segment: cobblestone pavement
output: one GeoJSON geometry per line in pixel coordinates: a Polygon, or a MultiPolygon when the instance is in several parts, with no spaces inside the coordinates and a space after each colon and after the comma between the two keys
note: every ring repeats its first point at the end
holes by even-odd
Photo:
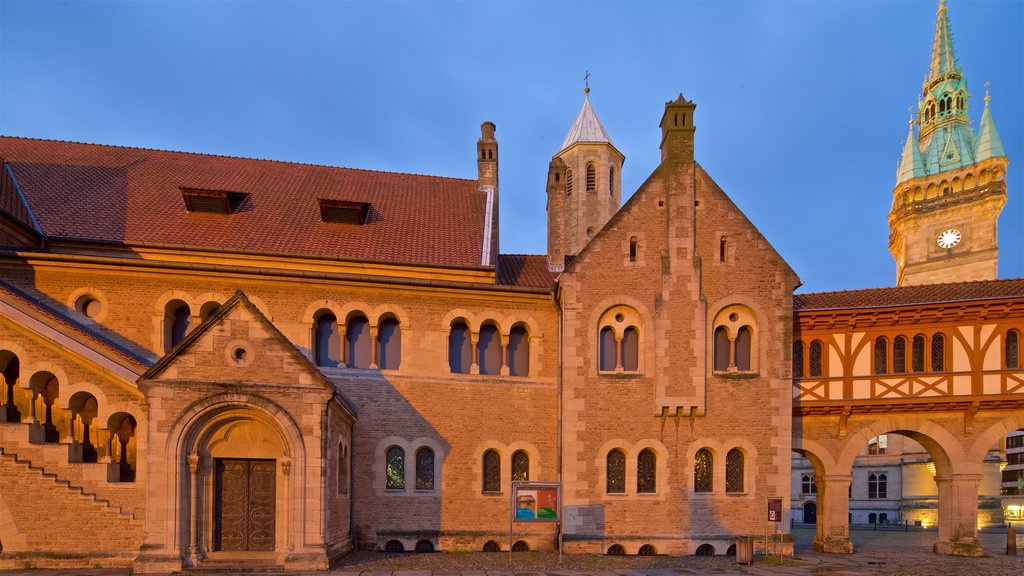
{"type": "MultiPolygon", "coordinates": [[[[855,530],[851,533],[856,552],[852,555],[832,555],[813,552],[809,547],[814,535],[813,530],[799,529],[793,531],[797,557],[779,562],[760,559],[752,566],[738,566],[733,557],[615,557],[595,555],[566,555],[559,566],[557,553],[544,552],[515,553],[513,568],[509,566],[507,553],[386,554],[362,551],[350,555],[329,572],[294,574],[289,576],[423,576],[674,576],[740,574],[753,576],[770,575],[809,576],[1014,576],[1024,574],[1024,534],[1017,537],[1021,556],[1005,557],[1005,532],[984,532],[979,534],[988,556],[981,558],[954,558],[930,553],[936,534],[932,531],[910,532],[880,532],[855,530]]],[[[1,576],[128,576],[128,570],[23,570],[19,571],[0,571],[1,576]]]]}

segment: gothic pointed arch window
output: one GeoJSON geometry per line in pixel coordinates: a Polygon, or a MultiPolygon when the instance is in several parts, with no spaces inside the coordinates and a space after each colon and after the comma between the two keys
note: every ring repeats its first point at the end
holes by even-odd
{"type": "Polygon", "coordinates": [[[530,465],[528,453],[523,450],[518,450],[512,454],[511,469],[511,479],[514,481],[529,481],[529,469],[530,465]]]}
{"type": "Polygon", "coordinates": [[[625,453],[619,449],[613,449],[608,454],[606,458],[606,492],[610,494],[619,494],[625,492],[625,468],[626,462],[625,453]]]}
{"type": "Polygon", "coordinates": [[[387,318],[380,322],[378,330],[378,352],[379,358],[377,363],[380,369],[385,369],[396,370],[400,367],[401,361],[401,328],[398,320],[394,318],[387,318]]]}
{"type": "Polygon", "coordinates": [[[386,470],[385,489],[392,490],[401,490],[405,488],[405,452],[401,447],[393,446],[386,451],[386,470]]]}
{"type": "Polygon", "coordinates": [[[499,453],[494,450],[487,450],[483,456],[483,487],[482,491],[486,493],[497,493],[501,491],[501,461],[499,453]]]}
{"type": "Polygon", "coordinates": [[[448,348],[449,366],[451,373],[457,373],[466,374],[470,373],[472,358],[472,351],[470,334],[469,329],[466,323],[460,320],[457,320],[452,323],[449,334],[449,344],[448,348]]]}
{"type": "Polygon", "coordinates": [[[823,366],[823,343],[819,340],[815,340],[811,342],[809,349],[809,372],[811,377],[820,377],[824,375],[823,366]]]}
{"type": "Polygon", "coordinates": [[[920,335],[915,335],[912,341],[911,364],[911,371],[917,373],[924,372],[925,360],[925,336],[918,334],[920,335]]]}
{"type": "Polygon", "coordinates": [[[526,329],[522,326],[516,326],[510,331],[508,345],[508,362],[509,374],[512,376],[528,376],[530,367],[529,363],[530,357],[530,345],[529,336],[526,329]]]}
{"type": "Polygon", "coordinates": [[[739,448],[733,448],[727,453],[726,460],[726,493],[740,493],[744,491],[744,454],[739,448]]]}
{"type": "Polygon", "coordinates": [[[314,358],[317,366],[328,367],[338,367],[341,362],[341,340],[337,320],[334,314],[328,311],[322,311],[315,316],[314,337],[314,358]]]}
{"type": "Polygon", "coordinates": [[[432,449],[428,447],[420,447],[416,452],[416,490],[434,490],[434,453],[432,449]]]}
{"type": "Polygon", "coordinates": [[[596,191],[596,166],[592,163],[588,163],[586,167],[586,189],[588,192],[592,192],[596,191]]]}
{"type": "Polygon", "coordinates": [[[350,316],[347,323],[345,336],[347,348],[347,366],[351,368],[369,368],[372,361],[372,346],[369,323],[365,316],[357,313],[350,316]]]}
{"type": "Polygon", "coordinates": [[[705,493],[713,491],[713,454],[706,448],[702,448],[695,453],[694,464],[694,492],[705,493]]]}
{"type": "Polygon", "coordinates": [[[1020,344],[1020,333],[1016,330],[1010,330],[1006,332],[1005,341],[1005,366],[1009,369],[1015,369],[1020,368],[1019,352],[1020,344]]]}
{"type": "Polygon", "coordinates": [[[896,336],[893,341],[893,373],[906,373],[906,339],[902,336],[896,336]]]}
{"type": "Polygon", "coordinates": [[[886,338],[882,337],[875,338],[874,349],[874,360],[873,365],[875,374],[884,374],[888,373],[888,342],[886,338]]]}
{"type": "Polygon", "coordinates": [[[654,451],[650,449],[644,449],[638,454],[637,463],[637,493],[652,493],[656,492],[656,455],[654,451]]]}
{"type": "Polygon", "coordinates": [[[945,370],[945,340],[943,334],[937,333],[932,336],[931,347],[931,368],[933,372],[940,372],[945,370]]]}
{"type": "Polygon", "coordinates": [[[500,335],[495,325],[489,323],[482,326],[479,333],[479,338],[477,348],[477,352],[479,371],[480,375],[499,375],[502,364],[500,335]]]}

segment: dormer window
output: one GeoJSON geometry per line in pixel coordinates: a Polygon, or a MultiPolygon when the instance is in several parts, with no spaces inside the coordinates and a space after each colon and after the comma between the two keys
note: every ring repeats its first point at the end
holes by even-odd
{"type": "Polygon", "coordinates": [[[323,222],[330,223],[351,224],[360,225],[365,224],[370,205],[366,203],[324,199],[319,200],[321,218],[323,222]]]}
{"type": "Polygon", "coordinates": [[[186,209],[190,212],[221,214],[230,214],[236,212],[248,194],[218,190],[211,190],[187,188],[181,188],[186,209]]]}

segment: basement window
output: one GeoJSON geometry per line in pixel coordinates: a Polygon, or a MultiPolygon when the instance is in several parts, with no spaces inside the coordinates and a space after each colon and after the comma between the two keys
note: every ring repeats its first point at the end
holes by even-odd
{"type": "Polygon", "coordinates": [[[367,203],[321,199],[319,201],[322,222],[360,225],[365,224],[370,205],[367,203]]]}
{"type": "Polygon", "coordinates": [[[187,188],[181,188],[186,207],[189,212],[194,212],[220,214],[230,214],[236,212],[248,194],[218,190],[210,190],[187,188]]]}

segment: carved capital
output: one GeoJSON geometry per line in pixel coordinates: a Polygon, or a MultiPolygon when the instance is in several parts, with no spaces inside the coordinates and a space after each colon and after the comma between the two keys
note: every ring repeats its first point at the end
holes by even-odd
{"type": "Polygon", "coordinates": [[[187,461],[189,469],[191,474],[197,474],[199,468],[200,458],[199,454],[197,452],[193,452],[187,455],[187,461]]]}

